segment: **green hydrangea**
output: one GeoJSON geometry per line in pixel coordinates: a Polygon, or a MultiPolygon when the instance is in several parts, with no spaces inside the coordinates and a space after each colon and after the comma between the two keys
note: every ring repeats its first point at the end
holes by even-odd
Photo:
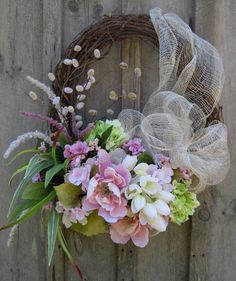
{"type": "Polygon", "coordinates": [[[105,122],[100,120],[96,122],[95,127],[89,134],[86,138],[86,142],[87,140],[88,142],[97,138],[101,141],[104,141],[101,139],[104,133],[112,126],[112,129],[109,136],[107,138],[105,142],[105,148],[108,150],[113,150],[119,147],[127,140],[128,140],[128,136],[124,131],[119,120],[115,120],[109,121],[111,120],[106,120],[105,122]]]}
{"type": "Polygon", "coordinates": [[[175,197],[174,201],[171,204],[171,213],[170,217],[172,222],[177,224],[179,225],[183,223],[189,219],[189,216],[192,216],[196,208],[200,205],[199,201],[198,201],[195,193],[189,191],[190,181],[178,182],[174,179],[173,184],[174,188],[173,193],[175,197]]]}

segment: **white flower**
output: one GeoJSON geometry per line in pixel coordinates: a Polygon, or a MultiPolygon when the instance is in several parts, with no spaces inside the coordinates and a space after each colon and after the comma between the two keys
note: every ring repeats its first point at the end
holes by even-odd
{"type": "Polygon", "coordinates": [[[161,215],[166,216],[170,215],[170,209],[168,205],[165,201],[161,200],[157,200],[153,203],[156,208],[158,214],[161,215]]]}
{"type": "Polygon", "coordinates": [[[78,85],[75,87],[77,92],[83,92],[84,91],[84,87],[82,85],[78,85]]]}
{"type": "Polygon", "coordinates": [[[79,65],[79,63],[77,59],[73,58],[72,60],[72,64],[76,69],[79,65]]]}
{"type": "Polygon", "coordinates": [[[163,191],[158,192],[158,198],[166,202],[167,203],[168,203],[174,200],[175,196],[171,193],[167,191],[161,190],[163,191]]]}
{"type": "Polygon", "coordinates": [[[32,100],[37,100],[38,98],[37,94],[35,92],[31,91],[30,90],[29,95],[32,100]]]}
{"type": "Polygon", "coordinates": [[[83,102],[79,102],[76,107],[78,110],[82,109],[84,107],[85,103],[83,102]]]}
{"type": "Polygon", "coordinates": [[[81,121],[83,119],[81,115],[76,115],[75,118],[76,121],[81,121]]]}
{"type": "Polygon", "coordinates": [[[48,73],[48,76],[49,80],[53,82],[55,79],[55,75],[52,73],[48,73]]]}
{"type": "Polygon", "coordinates": [[[68,108],[68,112],[71,113],[75,112],[74,111],[74,107],[73,106],[69,106],[68,108]]]}
{"type": "Polygon", "coordinates": [[[114,115],[114,111],[111,109],[107,109],[106,111],[108,115],[114,115]]]}
{"type": "Polygon", "coordinates": [[[83,49],[82,48],[80,45],[75,45],[74,47],[74,51],[79,52],[83,49]]]}
{"type": "Polygon", "coordinates": [[[137,184],[135,183],[131,183],[133,184],[130,184],[128,188],[125,189],[125,195],[128,200],[129,200],[133,199],[136,195],[140,194],[142,191],[141,187],[137,184]]]}
{"type": "Polygon", "coordinates": [[[159,232],[163,232],[165,231],[168,224],[163,217],[158,214],[155,206],[151,203],[147,203],[145,207],[140,211],[140,215],[139,215],[141,224],[146,224],[147,222],[150,226],[159,232]]]}
{"type": "Polygon", "coordinates": [[[137,156],[133,156],[127,155],[124,159],[122,163],[122,165],[130,171],[133,170],[133,169],[135,166],[138,160],[137,156]]]}
{"type": "Polygon", "coordinates": [[[159,180],[158,179],[153,177],[150,175],[140,176],[140,185],[143,191],[144,191],[149,195],[154,195],[158,192],[162,190],[162,186],[159,184],[159,180]]]}
{"type": "Polygon", "coordinates": [[[78,129],[82,127],[83,125],[83,121],[78,121],[76,124],[76,126],[78,129]]]}
{"type": "Polygon", "coordinates": [[[93,75],[94,77],[95,71],[94,69],[93,69],[89,69],[87,73],[88,78],[92,77],[93,75]]]}
{"type": "Polygon", "coordinates": [[[65,117],[67,115],[69,111],[68,110],[68,106],[67,108],[66,106],[62,108],[62,113],[65,117]]]}
{"type": "Polygon", "coordinates": [[[101,54],[99,49],[95,49],[94,52],[94,57],[98,59],[99,58],[101,57],[101,54]]]}
{"type": "Polygon", "coordinates": [[[95,77],[93,76],[92,75],[89,79],[89,82],[92,84],[94,84],[96,81],[95,77]]]}
{"type": "Polygon", "coordinates": [[[143,176],[147,174],[147,171],[149,167],[148,164],[144,163],[141,163],[137,165],[134,169],[135,174],[141,176],[143,176]]]}
{"type": "Polygon", "coordinates": [[[63,63],[66,65],[71,65],[72,64],[72,60],[70,59],[64,59],[63,63]]]}
{"type": "Polygon", "coordinates": [[[78,95],[77,98],[78,101],[82,101],[86,99],[86,95],[82,94],[80,95],[78,95]]]}
{"type": "Polygon", "coordinates": [[[64,90],[65,93],[69,94],[73,93],[73,89],[69,87],[65,87],[64,90]]]}
{"type": "Polygon", "coordinates": [[[92,116],[96,116],[97,114],[97,110],[93,109],[90,109],[88,112],[89,115],[92,116]]]}
{"type": "Polygon", "coordinates": [[[55,96],[53,99],[52,103],[54,104],[52,105],[58,105],[60,102],[60,97],[59,96],[55,96]]]}
{"type": "Polygon", "coordinates": [[[146,203],[146,201],[145,197],[142,196],[138,194],[139,195],[136,195],[133,199],[131,203],[131,209],[134,214],[137,213],[142,209],[143,209],[146,203]]]}
{"type": "Polygon", "coordinates": [[[91,88],[92,84],[90,81],[88,81],[85,86],[85,90],[89,90],[91,88]]]}

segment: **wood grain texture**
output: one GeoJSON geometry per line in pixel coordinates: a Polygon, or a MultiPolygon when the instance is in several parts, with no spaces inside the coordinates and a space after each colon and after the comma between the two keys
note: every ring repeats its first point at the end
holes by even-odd
{"type": "MultiPolygon", "coordinates": [[[[75,0],[34,0],[28,1],[0,0],[0,108],[1,131],[0,142],[0,152],[3,153],[9,140],[24,132],[36,128],[43,128],[40,123],[18,118],[18,112],[22,110],[47,113],[47,100],[37,92],[41,99],[35,103],[26,95],[31,88],[23,78],[29,74],[46,81],[48,72],[52,70],[73,37],[89,24],[101,18],[104,14],[117,13],[147,13],[152,8],[158,6],[165,12],[171,11],[176,13],[188,23],[195,27],[196,33],[213,43],[219,50],[223,58],[226,74],[226,78],[223,98],[224,116],[229,129],[229,140],[232,154],[232,167],[227,179],[221,184],[208,190],[200,196],[201,205],[193,219],[193,223],[188,222],[181,227],[171,225],[166,232],[150,239],[149,245],[144,249],[137,249],[130,243],[124,246],[117,246],[110,241],[109,234],[89,238],[72,233],[67,235],[73,253],[84,275],[85,280],[94,281],[207,281],[235,281],[236,243],[234,237],[236,226],[236,196],[234,188],[236,177],[235,170],[236,122],[236,82],[235,78],[236,38],[236,0],[75,0]]],[[[149,96],[158,85],[158,53],[145,43],[134,40],[128,40],[120,44],[115,44],[110,53],[104,60],[93,65],[97,82],[88,94],[86,107],[83,113],[88,122],[92,119],[87,117],[87,109],[98,108],[98,118],[107,117],[105,110],[111,103],[108,97],[110,90],[114,90],[120,95],[133,91],[138,94],[138,100],[135,105],[136,108],[142,108],[149,96]],[[134,67],[141,67],[142,77],[140,81],[136,81],[133,71],[134,67]],[[122,60],[131,65],[126,72],[120,70],[119,64],[122,60]]],[[[59,249],[56,250],[52,268],[48,270],[45,252],[45,224],[36,223],[38,216],[21,226],[10,249],[6,247],[8,232],[0,233],[0,281],[43,281],[72,281],[79,279],[59,249]]],[[[7,180],[19,161],[9,169],[1,159],[1,172],[2,186],[0,204],[0,225],[5,224],[7,209],[14,190],[7,188],[7,180]]],[[[122,108],[134,106],[126,100],[112,105],[116,115],[122,108]]]]}
{"type": "MultiPolygon", "coordinates": [[[[29,1],[21,1],[3,0],[0,4],[0,20],[1,24],[0,41],[0,51],[1,63],[0,80],[1,88],[0,111],[1,129],[0,154],[2,155],[8,144],[11,139],[15,139],[20,134],[33,129],[37,126],[39,130],[43,127],[40,124],[19,118],[19,111],[24,110],[31,110],[39,113],[43,111],[43,107],[41,102],[33,102],[27,95],[30,88],[24,78],[28,73],[42,79],[42,31],[43,27],[42,22],[42,1],[35,0],[29,1]]],[[[8,235],[8,231],[0,234],[0,262],[1,280],[8,281],[12,280],[27,281],[32,280],[32,276],[35,281],[46,280],[46,263],[44,249],[44,237],[43,226],[35,220],[41,221],[39,216],[20,226],[19,231],[16,235],[11,248],[6,247],[8,235]]],[[[3,225],[6,221],[7,212],[11,198],[16,187],[17,181],[14,181],[13,188],[8,187],[8,180],[10,175],[20,163],[19,161],[11,166],[7,166],[1,157],[1,167],[0,173],[1,181],[0,225],[3,225]]]]}
{"type": "Polygon", "coordinates": [[[225,181],[217,186],[207,190],[201,196],[201,206],[193,221],[191,249],[190,276],[190,281],[200,281],[204,280],[215,281],[231,281],[235,280],[236,270],[235,266],[236,260],[235,256],[236,248],[236,243],[234,238],[236,229],[236,201],[235,184],[236,176],[235,172],[236,168],[235,154],[236,142],[235,138],[236,126],[235,120],[236,118],[236,86],[235,77],[236,73],[235,66],[236,48],[235,50],[236,38],[236,26],[235,22],[236,8],[236,1],[217,1],[196,1],[195,21],[196,33],[212,43],[219,51],[223,59],[225,71],[225,84],[222,99],[224,118],[229,130],[229,140],[231,155],[231,169],[225,181]]]}

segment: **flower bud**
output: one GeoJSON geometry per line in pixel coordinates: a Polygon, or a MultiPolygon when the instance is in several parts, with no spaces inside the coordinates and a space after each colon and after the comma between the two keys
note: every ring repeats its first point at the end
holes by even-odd
{"type": "Polygon", "coordinates": [[[78,101],[82,101],[86,99],[86,95],[82,94],[80,95],[78,95],[77,98],[78,101]]]}
{"type": "Polygon", "coordinates": [[[77,85],[76,87],[76,91],[79,92],[83,92],[84,91],[84,87],[81,85],[77,85]]]}
{"type": "Polygon", "coordinates": [[[120,68],[124,70],[124,69],[128,69],[128,64],[124,62],[120,62],[119,67],[120,65],[120,68]]]}
{"type": "Polygon", "coordinates": [[[70,59],[64,59],[63,63],[66,65],[71,65],[72,64],[72,60],[70,59]]]}
{"type": "Polygon", "coordinates": [[[114,111],[111,109],[107,109],[106,111],[108,115],[114,115],[114,111]]]}
{"type": "Polygon", "coordinates": [[[75,45],[74,47],[74,51],[79,52],[83,49],[82,48],[80,45],[75,45]]]}
{"type": "Polygon", "coordinates": [[[78,60],[74,58],[73,60],[72,58],[72,64],[76,69],[79,65],[79,64],[78,60]]]}
{"type": "Polygon", "coordinates": [[[91,78],[89,77],[94,76],[95,72],[95,70],[93,69],[89,69],[87,73],[88,78],[91,78]]]}
{"type": "Polygon", "coordinates": [[[82,121],[82,116],[80,115],[76,115],[75,118],[76,121],[82,121]]]}
{"type": "Polygon", "coordinates": [[[82,109],[84,107],[85,103],[83,102],[79,102],[76,107],[78,110],[82,109]]]}
{"type": "Polygon", "coordinates": [[[138,67],[134,69],[135,76],[140,77],[141,77],[142,73],[141,74],[141,69],[138,67]]]}
{"type": "Polygon", "coordinates": [[[68,113],[68,107],[63,107],[62,109],[62,113],[65,117],[68,113]]]}
{"type": "Polygon", "coordinates": [[[65,87],[64,90],[65,93],[69,94],[73,93],[73,89],[69,87],[65,87]]]}
{"type": "Polygon", "coordinates": [[[91,109],[88,111],[88,114],[91,116],[96,116],[97,114],[97,110],[91,109]]]}
{"type": "Polygon", "coordinates": [[[48,76],[49,80],[53,82],[55,79],[55,75],[52,73],[48,73],[48,76]]]}
{"type": "Polygon", "coordinates": [[[38,97],[36,93],[32,91],[30,91],[29,94],[30,98],[35,101],[36,99],[37,101],[38,97]]]}
{"type": "Polygon", "coordinates": [[[133,92],[129,92],[131,93],[128,93],[128,98],[131,100],[135,101],[137,99],[137,95],[133,92]]]}
{"type": "Polygon", "coordinates": [[[82,127],[83,125],[83,121],[78,121],[76,124],[76,126],[78,129],[82,127]]]}
{"type": "Polygon", "coordinates": [[[99,58],[101,57],[101,54],[99,49],[95,49],[94,52],[94,57],[98,59],[99,58]]]}
{"type": "Polygon", "coordinates": [[[110,98],[112,100],[117,101],[119,98],[117,94],[113,89],[112,91],[110,91],[109,99],[110,98]]]}
{"type": "Polygon", "coordinates": [[[75,112],[74,111],[74,107],[73,106],[69,106],[68,108],[68,112],[71,113],[75,112]]]}

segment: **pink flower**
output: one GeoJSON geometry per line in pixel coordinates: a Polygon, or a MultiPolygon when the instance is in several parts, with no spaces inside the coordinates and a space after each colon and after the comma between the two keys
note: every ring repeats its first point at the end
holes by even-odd
{"type": "Polygon", "coordinates": [[[74,168],[70,171],[68,178],[69,182],[73,184],[78,186],[82,184],[82,188],[85,192],[88,186],[90,177],[91,167],[90,165],[86,164],[86,165],[74,168]]]}
{"type": "Polygon", "coordinates": [[[192,175],[191,171],[188,170],[184,168],[179,168],[179,170],[182,176],[185,180],[189,180],[190,179],[192,175]]]}
{"type": "Polygon", "coordinates": [[[139,220],[138,216],[136,216],[132,218],[126,217],[116,223],[111,225],[110,230],[111,239],[116,243],[121,244],[125,244],[131,239],[135,245],[142,248],[146,246],[148,244],[149,238],[149,230],[147,226],[140,223],[139,220]]]}
{"type": "Polygon", "coordinates": [[[72,158],[73,160],[71,164],[72,168],[73,167],[77,166],[80,162],[80,160],[85,158],[85,155],[89,152],[89,148],[86,142],[77,141],[75,144],[71,145],[65,145],[64,153],[64,157],[67,158],[72,158]]]}
{"type": "Polygon", "coordinates": [[[133,154],[131,155],[137,155],[145,151],[144,148],[141,143],[142,143],[142,139],[140,138],[135,138],[131,140],[127,143],[123,145],[124,148],[128,150],[133,154]]]}
{"type": "Polygon", "coordinates": [[[90,181],[87,190],[87,195],[83,201],[83,210],[90,211],[98,209],[98,214],[104,218],[107,222],[112,223],[116,222],[127,214],[127,201],[123,195],[122,190],[127,187],[131,179],[131,175],[128,170],[121,165],[112,165],[109,154],[104,150],[100,150],[98,153],[98,158],[97,162],[99,173],[94,176],[90,181]]]}

